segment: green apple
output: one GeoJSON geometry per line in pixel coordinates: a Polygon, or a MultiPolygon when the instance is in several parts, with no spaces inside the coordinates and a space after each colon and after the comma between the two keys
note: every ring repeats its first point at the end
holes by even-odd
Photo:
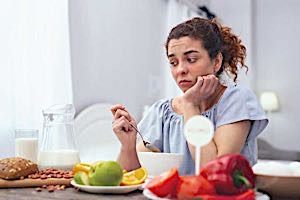
{"type": "Polygon", "coordinates": [[[77,172],[74,176],[74,180],[77,184],[84,185],[89,185],[89,180],[88,176],[85,172],[81,171],[77,172]]]}
{"type": "Polygon", "coordinates": [[[98,163],[90,168],[88,175],[89,181],[90,184],[94,186],[119,186],[122,180],[123,174],[123,170],[121,166],[116,162],[114,161],[104,161],[98,163]]]}

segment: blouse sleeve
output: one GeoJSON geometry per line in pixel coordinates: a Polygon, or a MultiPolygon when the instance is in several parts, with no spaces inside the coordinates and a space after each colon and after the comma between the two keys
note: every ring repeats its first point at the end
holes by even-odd
{"type": "Polygon", "coordinates": [[[163,147],[163,128],[164,108],[165,100],[160,100],[152,105],[149,109],[146,114],[141,120],[138,125],[139,130],[143,136],[144,140],[148,142],[149,142],[157,147],[162,151],[163,147]]]}
{"type": "Polygon", "coordinates": [[[247,138],[247,141],[257,137],[266,127],[268,123],[268,120],[263,110],[258,102],[254,93],[250,89],[238,86],[234,86],[228,93],[225,92],[223,96],[220,100],[217,110],[216,127],[223,125],[232,123],[244,120],[251,120],[251,125],[250,132],[247,138]]]}

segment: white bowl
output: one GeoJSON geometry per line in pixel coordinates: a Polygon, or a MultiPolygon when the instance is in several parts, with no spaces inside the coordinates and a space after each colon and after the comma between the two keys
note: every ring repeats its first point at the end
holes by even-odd
{"type": "Polygon", "coordinates": [[[255,165],[253,166],[253,170],[256,176],[256,188],[268,193],[273,198],[277,197],[300,198],[300,162],[280,161],[260,161],[255,165]]]}
{"type": "Polygon", "coordinates": [[[169,170],[174,167],[179,168],[183,160],[183,154],[177,153],[162,153],[144,152],[138,152],[138,157],[141,165],[147,169],[149,177],[151,177],[159,175],[169,170]]]}

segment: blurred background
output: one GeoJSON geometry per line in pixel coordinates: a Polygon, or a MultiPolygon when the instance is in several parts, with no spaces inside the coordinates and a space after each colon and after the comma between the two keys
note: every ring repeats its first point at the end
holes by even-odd
{"type": "Polygon", "coordinates": [[[295,0],[188,0],[46,0],[1,0],[0,5],[0,95],[0,157],[12,156],[14,152],[14,129],[19,128],[36,128],[41,131],[43,118],[41,110],[54,104],[65,103],[73,103],[78,113],[88,106],[97,103],[123,103],[139,121],[145,108],[161,98],[175,96],[180,94],[170,74],[167,60],[165,54],[164,43],[171,27],[185,20],[195,16],[207,18],[215,16],[224,24],[230,26],[242,40],[247,48],[247,56],[248,74],[241,70],[238,82],[252,88],[265,109],[270,120],[270,124],[260,136],[259,145],[259,158],[300,160],[300,137],[298,116],[300,112],[300,85],[298,81],[300,70],[298,59],[300,52],[300,26],[297,20],[300,16],[300,1],[295,0]]]}

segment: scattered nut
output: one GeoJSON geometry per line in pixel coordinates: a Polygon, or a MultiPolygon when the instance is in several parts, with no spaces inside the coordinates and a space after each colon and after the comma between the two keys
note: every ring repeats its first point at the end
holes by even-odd
{"type": "Polygon", "coordinates": [[[49,185],[48,188],[47,186],[48,192],[54,192],[55,188],[53,185],[49,185]]]}

